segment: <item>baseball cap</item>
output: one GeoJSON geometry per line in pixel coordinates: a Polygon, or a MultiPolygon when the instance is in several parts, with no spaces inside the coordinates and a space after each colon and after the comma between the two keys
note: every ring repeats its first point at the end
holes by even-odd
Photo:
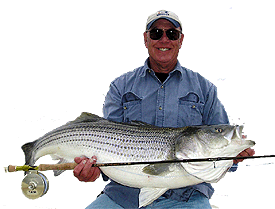
{"type": "Polygon", "coordinates": [[[176,14],[170,11],[162,10],[160,10],[153,14],[148,17],[146,25],[146,30],[149,30],[155,21],[159,20],[160,19],[165,19],[171,22],[176,28],[179,27],[180,27],[182,31],[182,26],[181,22],[176,14]]]}

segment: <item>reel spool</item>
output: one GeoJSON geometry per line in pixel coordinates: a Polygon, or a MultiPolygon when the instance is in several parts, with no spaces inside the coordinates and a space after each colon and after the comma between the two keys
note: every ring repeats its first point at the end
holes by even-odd
{"type": "Polygon", "coordinates": [[[46,194],[49,188],[49,182],[45,175],[41,173],[36,170],[31,170],[29,171],[28,171],[26,176],[23,180],[21,186],[22,191],[25,196],[30,199],[36,199],[46,194]]]}

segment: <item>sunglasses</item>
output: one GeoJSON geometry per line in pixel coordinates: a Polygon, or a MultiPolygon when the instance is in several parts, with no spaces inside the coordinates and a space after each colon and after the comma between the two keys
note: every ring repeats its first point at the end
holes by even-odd
{"type": "Polygon", "coordinates": [[[174,29],[166,29],[168,30],[155,28],[153,29],[147,31],[145,31],[150,33],[150,38],[153,40],[160,40],[162,37],[165,31],[167,37],[171,40],[177,40],[179,39],[182,32],[178,30],[174,29]]]}

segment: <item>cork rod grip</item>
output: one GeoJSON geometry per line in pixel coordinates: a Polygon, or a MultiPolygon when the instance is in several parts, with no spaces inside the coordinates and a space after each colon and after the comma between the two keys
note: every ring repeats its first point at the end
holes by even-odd
{"type": "Polygon", "coordinates": [[[66,163],[62,164],[40,164],[39,167],[39,171],[54,170],[72,170],[79,164],[75,163],[66,163]]]}

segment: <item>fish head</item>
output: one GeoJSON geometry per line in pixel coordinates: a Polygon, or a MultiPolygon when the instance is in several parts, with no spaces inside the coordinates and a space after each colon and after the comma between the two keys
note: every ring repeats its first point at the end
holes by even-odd
{"type": "Polygon", "coordinates": [[[234,125],[211,125],[209,126],[203,126],[198,130],[197,135],[198,139],[205,143],[210,147],[214,148],[216,147],[218,148],[224,146],[224,145],[235,144],[235,143],[240,145],[247,142],[244,140],[242,136],[243,134],[243,130],[244,126],[234,125]]]}
{"type": "Polygon", "coordinates": [[[195,136],[197,139],[206,145],[213,148],[222,146],[225,144],[226,144],[230,143],[233,136],[236,131],[236,127],[235,126],[227,125],[212,125],[208,126],[200,126],[195,135],[195,136]]]}
{"type": "MultiPolygon", "coordinates": [[[[235,127],[234,125],[234,129],[232,132],[228,133],[226,137],[225,137],[229,142],[229,146],[227,146],[233,150],[234,148],[238,154],[242,151],[248,148],[252,147],[256,144],[255,142],[251,140],[247,140],[246,137],[243,137],[243,130],[244,126],[240,126],[236,125],[235,127]]],[[[232,156],[234,156],[233,154],[232,156]]]]}
{"type": "Polygon", "coordinates": [[[230,152],[238,152],[237,150],[243,151],[242,150],[255,145],[255,142],[243,139],[242,136],[243,126],[233,125],[212,125],[208,126],[198,126],[190,127],[186,128],[178,138],[176,142],[176,156],[180,158],[208,157],[214,157],[217,153],[221,154],[225,151],[224,155],[228,154],[226,151],[227,147],[231,147],[230,152]]]}
{"type": "MultiPolygon", "coordinates": [[[[175,146],[175,151],[176,158],[181,160],[186,159],[206,158],[227,157],[235,157],[241,152],[246,149],[255,145],[255,142],[243,139],[242,134],[243,126],[219,125],[213,125],[209,126],[204,126],[190,127],[183,130],[181,135],[177,138],[175,146]]],[[[216,162],[213,169],[213,162],[201,162],[181,163],[182,167],[191,175],[196,177],[204,182],[212,183],[217,182],[226,174],[228,170],[233,164],[233,160],[226,161],[220,161],[216,162]]]]}

